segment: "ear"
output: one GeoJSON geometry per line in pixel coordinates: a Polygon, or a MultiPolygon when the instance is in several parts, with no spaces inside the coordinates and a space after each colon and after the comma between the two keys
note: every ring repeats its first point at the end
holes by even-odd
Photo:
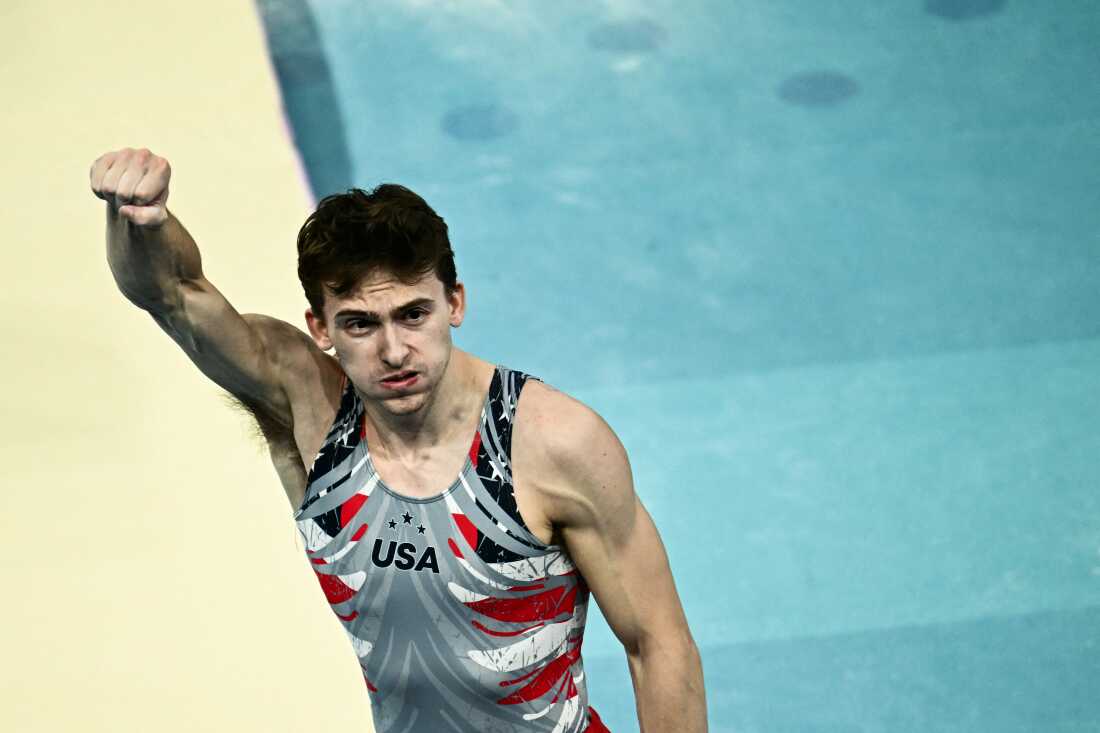
{"type": "Polygon", "coordinates": [[[462,282],[456,282],[455,288],[447,297],[447,301],[449,309],[449,322],[452,327],[456,327],[460,326],[464,319],[466,303],[466,293],[462,282]]]}
{"type": "Polygon", "coordinates": [[[316,316],[310,307],[305,310],[305,317],[308,329],[311,336],[318,347],[323,351],[328,351],[334,347],[329,336],[327,326],[324,320],[316,316]]]}

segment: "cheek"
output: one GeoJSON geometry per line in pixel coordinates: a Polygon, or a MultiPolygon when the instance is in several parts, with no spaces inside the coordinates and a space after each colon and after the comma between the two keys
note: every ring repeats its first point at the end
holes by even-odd
{"type": "Polygon", "coordinates": [[[434,342],[437,348],[444,350],[448,349],[451,343],[451,326],[445,321],[434,335],[434,342]]]}

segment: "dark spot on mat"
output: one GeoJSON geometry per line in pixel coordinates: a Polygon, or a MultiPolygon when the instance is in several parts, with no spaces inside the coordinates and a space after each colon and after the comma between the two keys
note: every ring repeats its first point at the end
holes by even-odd
{"type": "Polygon", "coordinates": [[[925,10],[929,13],[950,20],[966,20],[996,13],[1002,10],[1006,4],[1006,0],[925,0],[925,10]]]}
{"type": "Polygon", "coordinates": [[[843,74],[830,71],[810,71],[796,74],[785,80],[778,89],[778,94],[784,101],[798,105],[815,107],[832,106],[844,101],[859,92],[859,85],[855,80],[843,74]]]}
{"type": "Polygon", "coordinates": [[[460,140],[487,140],[501,137],[514,131],[518,126],[518,117],[509,109],[493,104],[461,106],[451,110],[443,117],[442,128],[449,135],[460,140]]]}
{"type": "Polygon", "coordinates": [[[654,52],[667,39],[667,33],[663,27],[653,21],[646,19],[636,19],[603,24],[593,29],[588,35],[588,45],[596,50],[626,53],[654,52]]]}

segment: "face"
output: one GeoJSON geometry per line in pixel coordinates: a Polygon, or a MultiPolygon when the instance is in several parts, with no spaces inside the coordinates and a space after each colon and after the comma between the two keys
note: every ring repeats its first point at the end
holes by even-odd
{"type": "Polygon", "coordinates": [[[325,292],[324,322],[317,318],[310,308],[306,313],[307,324],[319,348],[326,351],[333,348],[346,373],[363,397],[394,415],[415,413],[428,402],[447,369],[452,347],[450,328],[459,326],[463,320],[465,302],[463,285],[459,283],[449,297],[442,282],[432,271],[412,285],[407,285],[385,272],[369,275],[347,296],[338,299],[325,292]]]}

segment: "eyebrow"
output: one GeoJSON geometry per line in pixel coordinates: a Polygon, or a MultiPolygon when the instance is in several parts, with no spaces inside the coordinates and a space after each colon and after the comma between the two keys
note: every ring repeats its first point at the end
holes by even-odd
{"type": "MultiPolygon", "coordinates": [[[[381,321],[381,316],[378,312],[355,309],[342,309],[333,316],[334,320],[344,317],[359,317],[375,321],[381,321]]],[[[414,299],[394,308],[392,314],[396,315],[415,307],[429,305],[433,304],[433,299],[426,297],[422,297],[414,299]]]]}

